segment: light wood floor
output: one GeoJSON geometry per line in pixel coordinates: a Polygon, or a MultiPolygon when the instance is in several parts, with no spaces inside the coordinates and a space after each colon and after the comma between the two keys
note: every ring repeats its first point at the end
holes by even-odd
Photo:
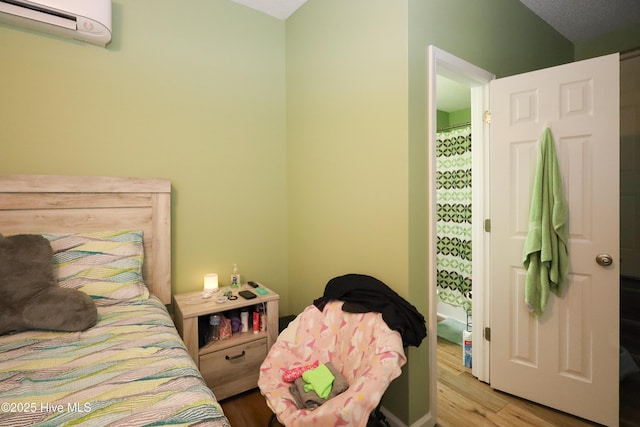
{"type": "MultiPolygon", "coordinates": [[[[232,427],[268,427],[272,413],[258,389],[254,389],[234,397],[221,401],[222,408],[232,427]]],[[[272,423],[271,427],[284,427],[276,420],[272,423]]]]}
{"type": "MultiPolygon", "coordinates": [[[[461,347],[439,338],[438,343],[438,427],[483,426],[516,427],[521,426],[543,426],[580,427],[598,425],[561,412],[494,390],[488,385],[472,376],[470,370],[462,366],[461,347]]],[[[257,388],[248,392],[221,402],[224,411],[233,427],[267,427],[272,413],[257,388]]],[[[621,400],[621,427],[640,427],[639,406],[640,378],[637,382],[631,383],[635,395],[621,400]],[[635,412],[625,414],[623,410],[625,404],[635,412]]],[[[281,423],[275,422],[273,427],[280,427],[281,423]]]]}
{"type": "MultiPolygon", "coordinates": [[[[492,389],[489,385],[481,382],[471,375],[471,370],[461,366],[461,346],[453,344],[438,337],[438,420],[437,427],[453,427],[469,425],[488,426],[561,426],[574,427],[599,425],[492,389]]],[[[624,380],[620,387],[620,427],[640,427],[640,372],[624,380]]]]}
{"type": "Polygon", "coordinates": [[[471,369],[462,366],[462,347],[438,337],[438,427],[478,426],[563,426],[572,427],[593,426],[597,425],[561,412],[494,390],[487,384],[479,381],[471,375],[471,369]]]}

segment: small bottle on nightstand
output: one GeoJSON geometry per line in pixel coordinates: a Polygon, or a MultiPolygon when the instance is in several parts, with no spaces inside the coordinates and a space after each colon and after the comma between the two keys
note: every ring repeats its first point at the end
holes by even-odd
{"type": "Polygon", "coordinates": [[[231,276],[231,284],[232,288],[239,288],[240,286],[240,275],[238,272],[237,264],[233,264],[233,273],[231,276]]]}

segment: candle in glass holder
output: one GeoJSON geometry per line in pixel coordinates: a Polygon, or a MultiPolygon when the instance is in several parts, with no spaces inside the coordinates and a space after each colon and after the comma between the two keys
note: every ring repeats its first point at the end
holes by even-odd
{"type": "Polygon", "coordinates": [[[205,291],[216,292],[218,289],[218,275],[215,273],[209,273],[204,276],[204,289],[205,291]]]}

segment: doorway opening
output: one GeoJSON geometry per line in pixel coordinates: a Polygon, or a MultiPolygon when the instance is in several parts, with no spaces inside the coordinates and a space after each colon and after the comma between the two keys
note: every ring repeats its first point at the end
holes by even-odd
{"type": "MultiPolygon", "coordinates": [[[[487,169],[488,149],[488,126],[484,126],[484,114],[489,105],[488,84],[496,76],[435,47],[429,46],[429,192],[430,196],[429,209],[430,278],[429,282],[430,308],[429,328],[432,338],[437,336],[438,313],[463,322],[471,331],[473,345],[472,349],[473,373],[479,380],[487,382],[489,378],[488,345],[484,344],[483,335],[488,299],[484,288],[485,278],[488,273],[483,256],[488,253],[488,239],[483,230],[483,220],[488,217],[488,182],[483,175],[487,169]],[[438,285],[438,205],[452,204],[437,198],[438,172],[445,172],[442,165],[460,162],[465,164],[452,174],[450,168],[443,174],[463,182],[470,181],[472,187],[461,190],[466,200],[458,205],[470,205],[471,211],[462,212],[464,226],[455,229],[470,238],[469,244],[453,251],[459,254],[465,252],[464,256],[449,260],[454,264],[459,265],[462,258],[470,258],[470,266],[465,264],[454,276],[448,287],[438,285]],[[441,159],[439,170],[437,147],[438,130],[443,128],[451,134],[462,135],[461,146],[471,145],[470,159],[449,161],[441,159]],[[455,304],[439,304],[439,289],[445,294],[443,299],[451,299],[455,304]],[[453,95],[446,96],[447,92],[456,92],[462,99],[451,103],[453,95]]],[[[430,378],[437,378],[437,339],[431,339],[430,344],[430,378]]],[[[441,249],[455,238],[450,235],[440,241],[441,249]]],[[[437,381],[431,381],[431,396],[437,396],[437,381]]],[[[455,190],[447,197],[458,198],[461,192],[455,190]]],[[[433,413],[437,414],[436,399],[432,399],[433,413]]],[[[441,268],[441,282],[448,274],[441,268]]],[[[444,254],[439,264],[446,262],[444,254]]],[[[458,206],[452,211],[460,210],[458,206]]]]}
{"type": "Polygon", "coordinates": [[[463,331],[470,332],[472,328],[472,244],[472,184],[471,175],[472,169],[471,130],[471,89],[469,85],[458,82],[442,75],[436,75],[437,116],[435,157],[436,161],[436,258],[438,335],[457,344],[462,344],[463,331]]]}

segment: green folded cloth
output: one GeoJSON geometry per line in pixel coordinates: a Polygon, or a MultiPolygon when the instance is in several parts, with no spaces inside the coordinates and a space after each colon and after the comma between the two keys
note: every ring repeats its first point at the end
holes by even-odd
{"type": "Polygon", "coordinates": [[[307,392],[314,390],[320,398],[325,399],[329,396],[335,378],[328,368],[325,364],[321,364],[317,368],[306,371],[302,374],[303,380],[307,383],[304,387],[304,391],[307,392]]]}
{"type": "Polygon", "coordinates": [[[525,301],[532,314],[537,317],[541,316],[546,307],[550,291],[559,296],[561,284],[567,276],[569,266],[568,245],[568,206],[563,194],[562,179],[559,168],[553,138],[550,130],[546,127],[540,142],[540,151],[535,176],[530,208],[529,227],[523,253],[523,263],[527,271],[525,286],[525,301]]]}

